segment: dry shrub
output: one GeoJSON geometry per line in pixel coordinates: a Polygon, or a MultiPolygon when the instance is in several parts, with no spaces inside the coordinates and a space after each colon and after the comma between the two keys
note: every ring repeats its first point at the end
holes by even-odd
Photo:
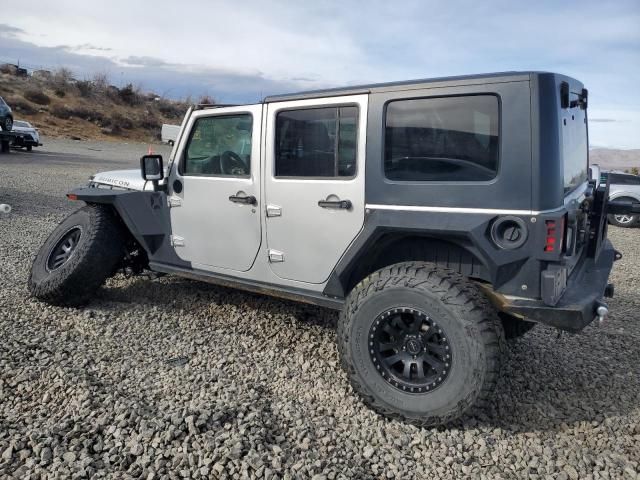
{"type": "Polygon", "coordinates": [[[65,105],[56,104],[56,105],[51,106],[49,110],[50,114],[58,118],[64,119],[68,119],[71,118],[72,114],[71,110],[65,105]]]}
{"type": "Polygon", "coordinates": [[[138,121],[138,126],[144,129],[149,130],[161,130],[162,122],[158,118],[158,117],[152,114],[147,114],[140,119],[139,123],[138,121]]]}
{"type": "Polygon", "coordinates": [[[30,89],[24,92],[23,96],[28,100],[39,105],[48,105],[51,101],[50,97],[40,90],[30,89]]]}
{"type": "Polygon", "coordinates": [[[118,94],[120,98],[126,105],[133,106],[140,105],[142,102],[142,97],[139,88],[135,87],[130,83],[119,90],[118,94]]]}
{"type": "Polygon", "coordinates": [[[117,128],[125,129],[129,130],[134,128],[134,124],[131,119],[128,118],[117,112],[111,115],[111,124],[115,130],[117,128]]]}
{"type": "Polygon", "coordinates": [[[80,94],[80,96],[87,98],[87,97],[91,97],[93,94],[94,88],[92,82],[87,80],[83,80],[81,81],[77,81],[76,83],[76,87],[78,90],[80,94]]]}
{"type": "Polygon", "coordinates": [[[6,99],[11,107],[15,112],[19,112],[26,115],[32,115],[37,113],[38,109],[36,108],[30,103],[19,97],[11,97],[6,99]]]}

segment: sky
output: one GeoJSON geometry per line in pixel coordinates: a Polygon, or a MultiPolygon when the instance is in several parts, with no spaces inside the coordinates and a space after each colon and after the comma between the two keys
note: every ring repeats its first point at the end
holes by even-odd
{"type": "MultiPolygon", "coordinates": [[[[18,63],[29,68],[70,68],[78,78],[90,78],[97,73],[106,73],[113,85],[130,83],[171,98],[198,97],[207,93],[221,103],[254,102],[269,94],[357,84],[503,71],[547,70],[579,78],[589,90],[590,146],[621,148],[640,148],[640,0],[590,1],[448,0],[363,1],[359,0],[231,0],[156,0],[152,2],[75,0],[38,1],[20,0],[20,8],[11,8],[11,15],[0,17],[0,62],[18,63]]],[[[0,0],[4,12],[11,0],[0,0]]]]}

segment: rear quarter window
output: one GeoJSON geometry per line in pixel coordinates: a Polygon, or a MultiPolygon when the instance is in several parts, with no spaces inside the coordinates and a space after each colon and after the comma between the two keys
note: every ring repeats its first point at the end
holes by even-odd
{"type": "Polygon", "coordinates": [[[391,101],[387,104],[385,118],[384,172],[388,179],[396,181],[490,181],[497,175],[499,151],[499,101],[496,95],[471,95],[467,96],[421,98],[391,101]]]}

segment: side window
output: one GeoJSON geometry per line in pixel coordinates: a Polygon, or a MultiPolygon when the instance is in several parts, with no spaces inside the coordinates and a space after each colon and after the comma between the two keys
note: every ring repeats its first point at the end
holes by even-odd
{"type": "Polygon", "coordinates": [[[499,108],[497,96],[489,95],[475,95],[454,97],[424,98],[392,101],[387,105],[385,120],[384,171],[388,179],[398,181],[485,181],[493,179],[497,175],[499,143],[499,108]]]}
{"type": "Polygon", "coordinates": [[[225,176],[250,176],[252,129],[252,116],[248,114],[202,117],[197,119],[191,132],[188,144],[185,152],[181,174],[200,176],[208,175],[225,176]]]}
{"type": "Polygon", "coordinates": [[[275,148],[275,177],[319,177],[348,178],[356,175],[357,145],[357,130],[358,108],[353,106],[341,106],[291,110],[279,112],[276,117],[275,148]]]}

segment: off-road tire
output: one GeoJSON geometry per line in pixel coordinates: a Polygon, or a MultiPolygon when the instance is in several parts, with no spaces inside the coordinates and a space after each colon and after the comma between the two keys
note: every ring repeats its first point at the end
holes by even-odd
{"type": "Polygon", "coordinates": [[[2,121],[1,125],[0,125],[3,131],[11,131],[13,127],[13,118],[10,116],[6,116],[2,121]]]}
{"type": "Polygon", "coordinates": [[[26,146],[26,150],[29,152],[33,151],[32,150],[32,146],[31,145],[27,145],[29,146],[26,146]]]}
{"type": "Polygon", "coordinates": [[[70,215],[58,225],[41,247],[34,260],[28,284],[29,289],[33,296],[50,304],[62,306],[80,306],[87,303],[95,292],[116,269],[124,255],[124,237],[122,227],[114,211],[109,206],[95,205],[86,205],[70,215]],[[48,263],[52,251],[70,230],[78,227],[81,233],[76,246],[66,263],[52,270],[48,263]]]}
{"type": "Polygon", "coordinates": [[[338,347],[343,367],[347,373],[351,384],[368,406],[383,415],[421,426],[442,425],[466,415],[471,416],[477,415],[489,404],[500,370],[504,339],[501,322],[494,308],[476,286],[457,273],[425,262],[407,262],[393,265],[374,272],[363,280],[349,293],[338,323],[338,347]],[[451,346],[452,358],[448,377],[432,391],[416,394],[399,390],[388,382],[377,370],[369,354],[369,332],[375,318],[383,312],[396,307],[415,308],[434,318],[446,333],[451,346]]]}
{"type": "Polygon", "coordinates": [[[505,338],[507,340],[514,340],[522,337],[536,326],[535,322],[528,321],[515,318],[508,315],[499,314],[501,320],[505,338]]]}

